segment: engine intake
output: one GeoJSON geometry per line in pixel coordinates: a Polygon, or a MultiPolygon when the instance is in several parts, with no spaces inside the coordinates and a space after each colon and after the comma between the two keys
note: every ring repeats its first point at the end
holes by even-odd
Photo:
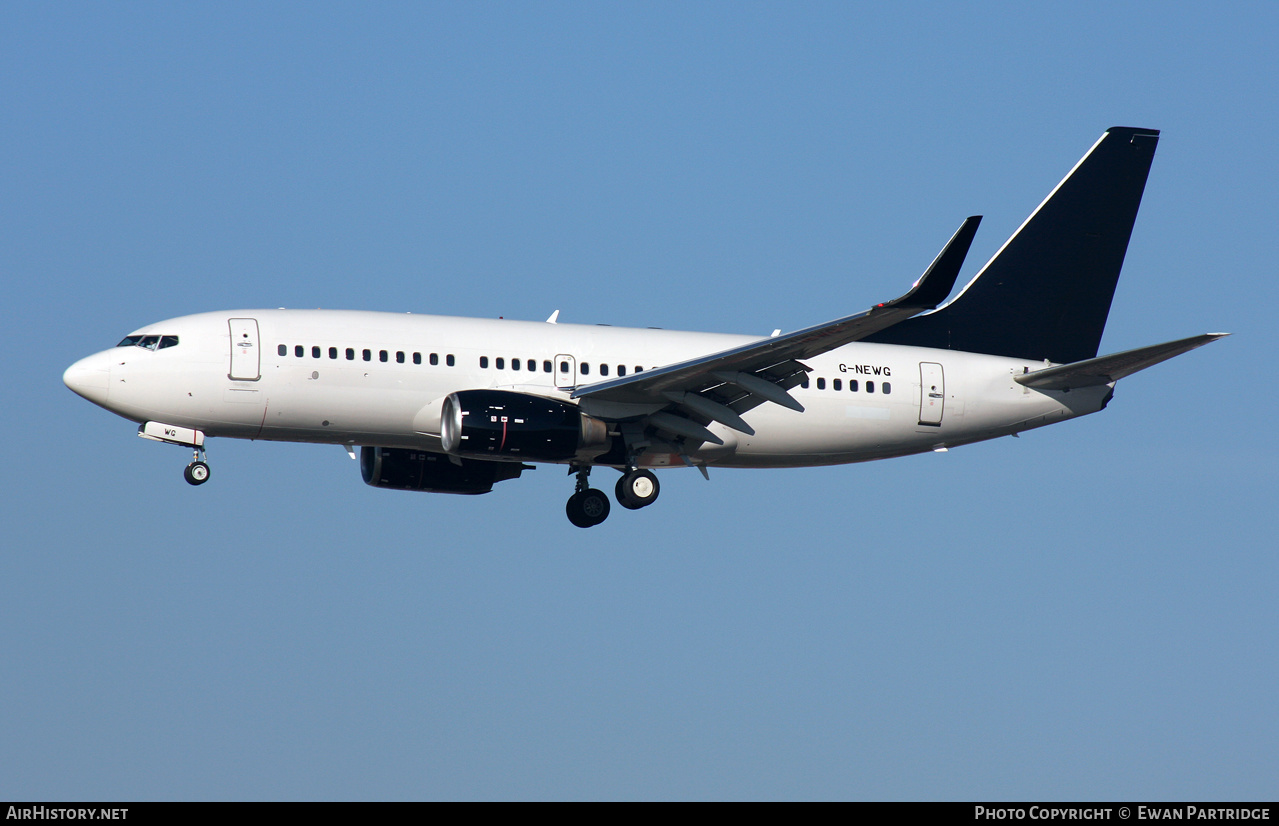
{"type": "Polygon", "coordinates": [[[486,461],[471,459],[456,459],[440,454],[416,450],[362,446],[360,458],[361,474],[365,483],[375,487],[426,492],[474,495],[490,492],[495,483],[519,477],[526,466],[519,463],[486,461]]]}
{"type": "Polygon", "coordinates": [[[606,451],[609,445],[607,423],[583,413],[573,404],[518,392],[495,390],[468,390],[453,393],[446,397],[442,407],[441,436],[443,447],[449,453],[461,456],[522,458],[543,461],[559,461],[591,458],[606,451]]]}

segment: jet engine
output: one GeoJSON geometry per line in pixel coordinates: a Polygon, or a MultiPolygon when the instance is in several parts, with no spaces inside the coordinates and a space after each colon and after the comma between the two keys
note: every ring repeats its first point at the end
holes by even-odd
{"type": "Polygon", "coordinates": [[[480,389],[455,392],[446,397],[442,407],[441,436],[443,447],[448,453],[461,456],[558,461],[592,458],[606,451],[609,445],[608,427],[605,422],[585,414],[575,405],[557,400],[511,391],[480,389]]]}
{"type": "Polygon", "coordinates": [[[376,487],[437,493],[480,494],[490,492],[495,483],[519,477],[526,466],[520,463],[487,461],[471,459],[458,459],[440,454],[416,450],[362,446],[360,460],[361,474],[365,483],[376,487]]]}

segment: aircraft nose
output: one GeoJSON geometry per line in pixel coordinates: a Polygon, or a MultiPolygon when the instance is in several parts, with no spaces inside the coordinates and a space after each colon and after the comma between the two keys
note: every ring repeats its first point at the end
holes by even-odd
{"type": "Polygon", "coordinates": [[[63,380],[67,387],[80,396],[99,405],[104,405],[107,400],[109,385],[110,358],[108,352],[101,352],[75,362],[63,373],[63,380]]]}

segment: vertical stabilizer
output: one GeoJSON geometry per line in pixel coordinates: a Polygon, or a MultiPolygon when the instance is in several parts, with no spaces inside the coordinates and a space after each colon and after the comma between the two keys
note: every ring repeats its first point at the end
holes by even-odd
{"type": "Polygon", "coordinates": [[[869,336],[866,341],[943,348],[1062,363],[1095,358],[1158,140],[1158,130],[1115,127],[1108,130],[965,288],[945,306],[869,336]]]}

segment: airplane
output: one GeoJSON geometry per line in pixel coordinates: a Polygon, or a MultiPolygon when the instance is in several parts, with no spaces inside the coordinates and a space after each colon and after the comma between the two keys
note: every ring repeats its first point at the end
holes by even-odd
{"type": "Polygon", "coordinates": [[[138,436],[194,451],[183,476],[194,486],[210,480],[205,440],[216,437],[342,445],[359,466],[364,482],[383,489],[478,495],[542,462],[566,466],[577,482],[565,510],[573,526],[599,525],[610,515],[610,497],[588,483],[593,467],[616,468],[615,499],[626,510],[651,506],[661,490],[654,468],[683,467],[770,468],[844,464],[937,451],[1009,435],[1101,411],[1111,401],[1117,380],[1227,335],[1210,333],[1098,357],[1099,346],[1158,139],[1158,130],[1116,127],[1107,130],[972,280],[946,304],[981,218],[967,218],[910,290],[899,298],[826,323],[765,337],[559,323],[557,310],[545,322],[336,310],[241,310],[190,315],[140,327],[111,348],[79,360],[64,372],[64,383],[83,398],[139,424],[138,436]]]}

